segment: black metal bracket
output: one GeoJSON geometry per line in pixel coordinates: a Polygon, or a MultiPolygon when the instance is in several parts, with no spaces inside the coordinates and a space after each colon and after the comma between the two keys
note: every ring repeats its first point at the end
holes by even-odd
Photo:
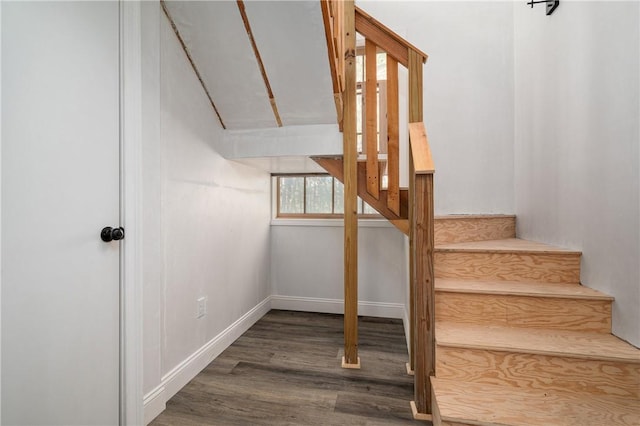
{"type": "Polygon", "coordinates": [[[545,3],[546,5],[546,15],[550,15],[555,11],[559,4],[559,0],[545,0],[535,1],[531,0],[526,4],[531,6],[532,9],[534,5],[534,4],[545,3]]]}

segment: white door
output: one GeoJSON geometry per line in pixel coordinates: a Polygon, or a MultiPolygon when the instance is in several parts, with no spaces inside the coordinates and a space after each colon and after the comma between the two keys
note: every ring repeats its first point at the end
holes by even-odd
{"type": "Polygon", "coordinates": [[[119,242],[104,243],[99,237],[102,227],[119,225],[119,2],[12,2],[2,1],[2,178],[2,210],[1,385],[3,425],[117,425],[119,416],[119,242]]]}

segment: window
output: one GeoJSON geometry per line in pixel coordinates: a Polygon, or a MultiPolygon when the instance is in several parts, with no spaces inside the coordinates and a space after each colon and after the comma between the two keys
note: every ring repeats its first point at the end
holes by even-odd
{"type": "MultiPolygon", "coordinates": [[[[283,218],[338,218],[343,217],[344,209],[344,204],[343,200],[344,194],[343,184],[332,176],[323,174],[297,175],[279,176],[276,180],[277,208],[276,217],[283,218]]],[[[369,218],[378,218],[379,214],[370,206],[358,197],[358,215],[369,218]]]]}

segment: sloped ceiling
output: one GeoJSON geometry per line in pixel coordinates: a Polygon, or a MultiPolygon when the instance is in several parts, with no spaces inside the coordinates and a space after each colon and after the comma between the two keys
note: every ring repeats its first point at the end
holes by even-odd
{"type": "MultiPolygon", "coordinates": [[[[247,17],[273,93],[278,113],[284,126],[315,124],[336,124],[336,118],[320,1],[263,1],[244,1],[247,17]]],[[[226,129],[258,129],[278,126],[256,56],[253,50],[236,1],[166,1],[165,6],[196,66],[226,129]]]]}

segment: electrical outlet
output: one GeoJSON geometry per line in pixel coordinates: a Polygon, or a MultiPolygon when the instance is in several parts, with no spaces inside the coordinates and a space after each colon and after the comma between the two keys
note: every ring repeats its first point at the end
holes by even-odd
{"type": "Polygon", "coordinates": [[[201,318],[205,316],[207,312],[207,308],[206,304],[207,302],[207,298],[205,297],[201,297],[197,299],[197,318],[201,318]]]}

